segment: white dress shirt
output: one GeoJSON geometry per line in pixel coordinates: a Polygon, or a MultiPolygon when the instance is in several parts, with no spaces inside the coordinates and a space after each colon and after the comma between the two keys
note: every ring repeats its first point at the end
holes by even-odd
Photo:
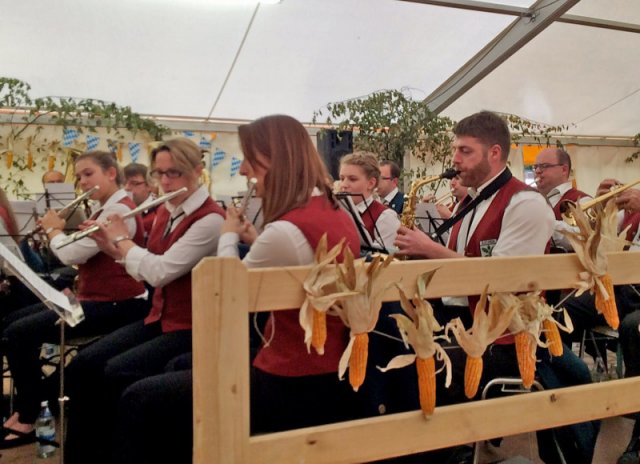
{"type": "MultiPolygon", "coordinates": [[[[277,266],[290,266],[312,264],[314,259],[314,251],[301,230],[291,222],[283,220],[276,220],[266,225],[263,230],[258,236],[243,259],[243,263],[249,268],[255,268],[277,266]]],[[[238,257],[238,250],[239,234],[232,232],[228,232],[221,235],[218,245],[218,256],[231,257],[238,257]]],[[[323,194],[315,187],[312,196],[318,196],[323,194]]]]}
{"type": "Polygon", "coordinates": [[[399,191],[397,187],[396,186],[393,190],[382,199],[382,203],[386,205],[390,204],[391,200],[392,201],[399,191]]]}
{"type": "MultiPolygon", "coordinates": [[[[534,191],[524,190],[514,194],[505,210],[501,225],[501,231],[490,256],[512,256],[541,255],[545,253],[547,243],[553,233],[555,220],[553,212],[542,195],[534,191]]],[[[457,240],[456,251],[462,255],[469,239],[473,234],[477,226],[486,213],[497,194],[497,192],[477,205],[474,212],[470,212],[463,218],[457,240]]],[[[444,304],[465,306],[469,304],[467,297],[458,297],[454,298],[443,298],[444,304]]],[[[496,178],[494,177],[476,190],[469,187],[469,195],[474,197],[485,188],[496,178]]]]}
{"type": "MultiPolygon", "coordinates": [[[[189,272],[205,256],[215,256],[221,227],[224,220],[220,215],[211,212],[193,223],[185,233],[170,248],[160,255],[153,254],[146,249],[138,246],[131,248],[124,259],[127,272],[136,279],[145,281],[154,287],[163,286],[189,272]]],[[[182,220],[200,208],[209,196],[206,186],[201,186],[177,207],[168,202],[164,203],[174,221],[171,225],[169,232],[175,229],[182,220]]]]}
{"type": "MultiPolygon", "coordinates": [[[[93,239],[86,237],[62,248],[56,248],[60,243],[66,239],[67,235],[63,234],[58,234],[50,241],[50,248],[62,263],[66,265],[76,265],[85,263],[100,251],[99,247],[93,239]]],[[[96,220],[100,222],[106,221],[108,217],[114,214],[124,215],[130,211],[129,207],[119,202],[128,195],[124,189],[119,189],[98,209],[99,213],[96,220]]],[[[133,237],[136,232],[136,223],[135,218],[130,218],[125,220],[129,231],[129,236],[133,237]]]]}
{"type": "MultiPolygon", "coordinates": [[[[375,222],[374,233],[374,238],[372,238],[364,227],[364,223],[361,216],[369,213],[365,212],[374,200],[371,196],[354,206],[360,214],[358,218],[363,226],[363,230],[369,242],[374,248],[391,251],[400,225],[400,221],[396,212],[392,208],[387,208],[383,211],[375,222]]],[[[361,244],[366,246],[366,241],[361,238],[361,244]]]]}

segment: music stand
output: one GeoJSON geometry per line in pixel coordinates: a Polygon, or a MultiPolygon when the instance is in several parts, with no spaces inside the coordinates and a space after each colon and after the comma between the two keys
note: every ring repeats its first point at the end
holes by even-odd
{"type": "MultiPolygon", "coordinates": [[[[385,246],[379,233],[380,241],[376,240],[375,235],[377,228],[374,232],[374,237],[371,237],[365,228],[360,214],[353,200],[353,196],[359,198],[364,202],[366,201],[363,194],[359,194],[344,192],[340,192],[334,195],[339,201],[341,205],[350,215],[355,224],[361,239],[361,250],[368,252],[390,252],[385,246]]],[[[367,207],[368,214],[373,215],[367,207]]]]}
{"type": "Polygon", "coordinates": [[[37,202],[34,200],[11,200],[10,203],[16,219],[19,234],[22,235],[36,228],[36,221],[38,216],[37,211],[37,202]]]}
{"type": "MultiPolygon", "coordinates": [[[[45,441],[36,437],[36,440],[59,447],[60,451],[60,462],[64,462],[64,420],[65,402],[69,400],[64,394],[64,368],[65,358],[64,353],[66,349],[65,344],[65,324],[74,327],[84,319],[84,312],[72,292],[64,293],[53,288],[41,278],[25,263],[12,253],[7,247],[0,243],[0,260],[4,269],[17,278],[38,297],[47,308],[55,312],[59,316],[60,334],[60,356],[58,369],[60,374],[59,398],[61,431],[60,436],[60,443],[45,441]]],[[[9,432],[18,434],[20,433],[11,429],[5,428],[9,432]]]]}
{"type": "MultiPolygon", "coordinates": [[[[416,205],[416,221],[421,230],[431,237],[431,236],[444,221],[437,209],[436,205],[433,203],[421,202],[416,205]]],[[[447,233],[437,237],[442,245],[446,245],[448,237],[448,231],[447,233]]]]}

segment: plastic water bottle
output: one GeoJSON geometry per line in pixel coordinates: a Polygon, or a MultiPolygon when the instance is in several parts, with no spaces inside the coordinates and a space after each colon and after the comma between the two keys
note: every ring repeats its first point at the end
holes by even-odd
{"type": "MultiPolygon", "coordinates": [[[[36,421],[35,426],[36,437],[54,441],[55,439],[55,420],[48,406],[48,401],[42,401],[40,414],[36,421]]],[[[37,441],[37,458],[48,458],[54,455],[55,451],[55,447],[50,444],[37,441]]]]}

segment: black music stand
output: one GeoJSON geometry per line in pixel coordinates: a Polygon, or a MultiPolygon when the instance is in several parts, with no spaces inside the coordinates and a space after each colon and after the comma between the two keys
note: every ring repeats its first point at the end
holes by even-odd
{"type": "MultiPolygon", "coordinates": [[[[65,324],[74,327],[84,319],[84,314],[81,306],[71,292],[65,294],[53,288],[41,278],[5,246],[0,243],[0,259],[5,270],[16,277],[40,299],[44,305],[58,315],[60,328],[60,358],[58,367],[60,376],[59,398],[61,431],[59,443],[43,440],[36,437],[36,440],[58,447],[60,451],[60,462],[64,462],[64,428],[65,404],[68,400],[64,393],[65,336],[65,324]]],[[[8,428],[3,430],[19,435],[21,433],[8,428]]]]}
{"type": "MultiPolygon", "coordinates": [[[[367,231],[365,229],[360,214],[352,200],[353,197],[361,198],[364,203],[366,201],[363,194],[359,194],[344,192],[340,192],[334,195],[339,201],[341,205],[350,215],[355,224],[364,245],[361,245],[361,251],[365,251],[365,254],[382,252],[391,254],[391,251],[386,248],[379,233],[380,239],[379,243],[374,237],[370,237],[367,231]],[[379,247],[375,247],[376,243],[379,247]]],[[[367,208],[365,214],[369,214],[373,221],[373,217],[371,211],[367,208]]]]}
{"type": "MultiPolygon", "coordinates": [[[[420,229],[426,234],[430,236],[435,233],[438,228],[444,221],[437,209],[436,205],[433,203],[429,203],[421,202],[416,205],[416,217],[415,215],[416,222],[420,229]]],[[[438,235],[437,237],[439,242],[444,246],[446,246],[446,241],[442,236],[438,235]]]]}

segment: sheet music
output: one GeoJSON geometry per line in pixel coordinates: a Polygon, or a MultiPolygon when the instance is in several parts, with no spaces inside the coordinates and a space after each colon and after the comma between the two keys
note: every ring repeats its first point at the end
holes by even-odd
{"type": "Polygon", "coordinates": [[[22,234],[28,233],[36,227],[36,224],[34,216],[34,210],[37,210],[37,204],[35,200],[12,200],[10,203],[14,213],[19,231],[22,234]]]}
{"type": "Polygon", "coordinates": [[[27,265],[12,253],[7,247],[0,243],[0,261],[9,274],[15,275],[45,303],[49,302],[55,306],[54,310],[69,326],[74,327],[85,318],[82,308],[79,304],[72,304],[70,299],[76,300],[73,296],[68,296],[61,292],[55,289],[46,282],[27,265]]]}
{"type": "MultiPolygon", "coordinates": [[[[435,232],[436,228],[442,224],[444,220],[440,215],[435,204],[428,202],[421,202],[416,205],[416,221],[418,225],[425,233],[430,234],[435,232]]],[[[445,244],[447,243],[449,232],[443,234],[442,238],[445,244]]]]}
{"type": "Polygon", "coordinates": [[[48,197],[50,206],[54,209],[60,209],[65,206],[76,198],[75,190],[73,185],[68,183],[46,183],[44,186],[46,193],[39,193],[37,197],[37,211],[39,216],[44,215],[47,209],[47,195],[48,197]]]}

